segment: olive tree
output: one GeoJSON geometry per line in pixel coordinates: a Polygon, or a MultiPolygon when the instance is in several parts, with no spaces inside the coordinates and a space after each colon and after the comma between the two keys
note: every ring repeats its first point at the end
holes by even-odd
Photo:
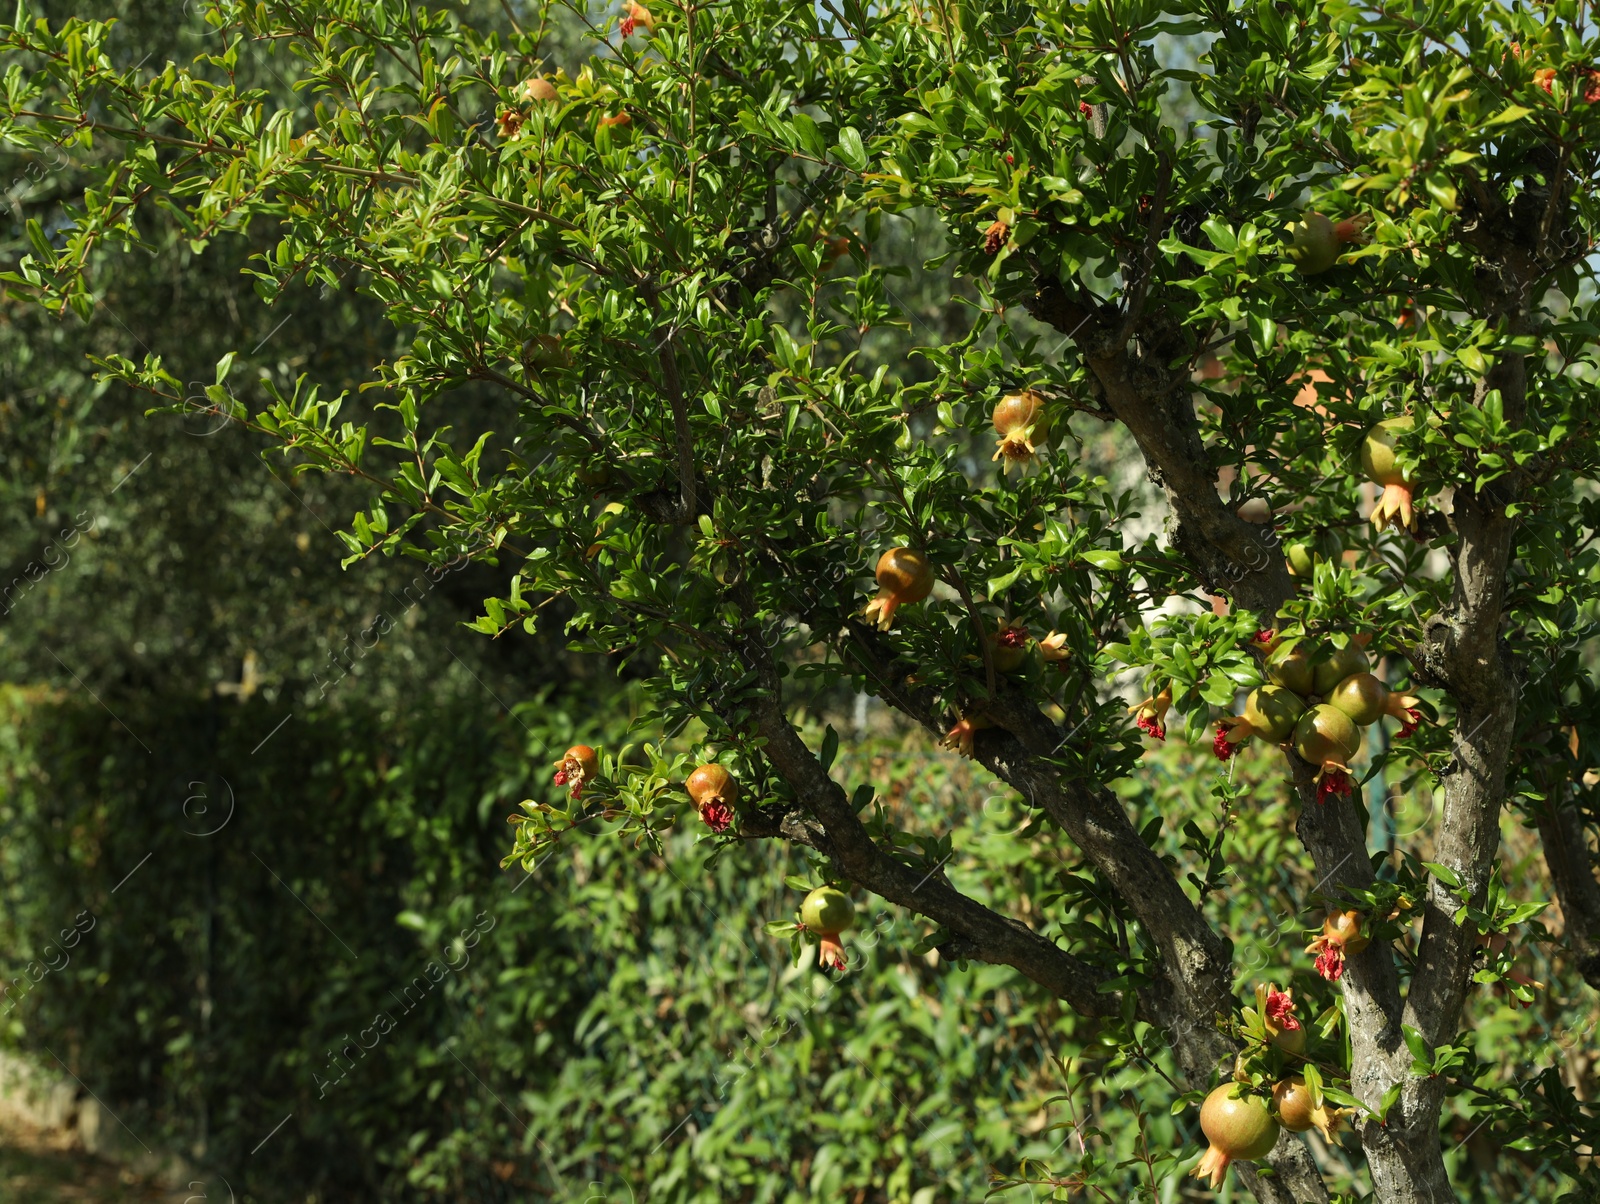
{"type": "MultiPolygon", "coordinates": [[[[1380,1204],[1453,1200],[1440,1139],[1441,1106],[1482,1074],[1463,1021],[1471,993],[1491,983],[1533,999],[1511,936],[1546,938],[1539,899],[1509,899],[1496,867],[1504,812],[1538,829],[1562,919],[1563,950],[1600,986],[1600,895],[1592,855],[1596,562],[1595,332],[1591,253],[1600,126],[1600,58],[1584,7],[1134,0],[1039,8],[1010,0],[889,4],[720,0],[572,10],[594,36],[594,57],[554,69],[545,40],[553,10],[505,8],[510,35],[460,9],[386,0],[210,4],[215,46],[190,64],[114,63],[102,24],[17,21],[5,28],[4,138],[82,157],[101,177],[69,224],[29,227],[32,250],[4,279],[59,313],[91,314],[104,283],[84,268],[98,243],[136,243],[154,206],[182,221],[195,249],[247,229],[277,234],[250,274],[268,301],[297,279],[357,281],[408,338],[410,350],[371,367],[382,420],[351,422],[314,375],[283,391],[217,370],[207,405],[278,440],[293,463],[366,481],[372,500],[342,534],[352,562],[380,553],[485,559],[515,571],[475,624],[491,637],[562,621],[580,649],[623,654],[652,679],[656,725],[692,736],[690,749],[570,749],[548,800],[524,803],[507,858],[527,866],[579,824],[654,843],[669,825],[703,824],[712,853],[767,839],[813,850],[818,892],[779,933],[821,941],[827,966],[847,957],[851,891],[903,907],[943,957],[1010,965],[1128,1050],[1167,1041],[1214,1146],[1199,1168],[1219,1183],[1230,1161],[1256,1199],[1282,1204],[1331,1198],[1303,1128],[1352,1128],[1380,1204]],[[829,774],[841,741],[800,723],[801,709],[867,693],[1017,789],[1041,831],[1087,863],[1048,907],[1000,911],[951,882],[947,834],[904,830],[892,805],[829,774]],[[1218,821],[1172,853],[1158,816],[1138,825],[1109,784],[1139,774],[1143,739],[1165,737],[1168,713],[1225,761],[1246,741],[1275,746],[1315,884],[1303,901],[1312,947],[1248,982],[1205,904],[1226,882],[1230,830],[1253,820],[1218,777],[1218,821]],[[971,286],[959,338],[909,324],[895,290],[946,262],[971,286]],[[1431,821],[1396,848],[1370,847],[1359,780],[1431,791],[1431,821]],[[1111,428],[1142,461],[1159,529],[1089,467],[1085,441],[1111,428]],[[470,442],[452,435],[452,397],[467,384],[500,397],[499,429],[470,442]],[[288,73],[313,106],[297,115],[236,82],[245,61],[288,73]],[[942,230],[949,260],[896,259],[894,229],[921,222],[942,230]]],[[[1596,1125],[1547,1081],[1539,1091],[1477,1090],[1484,1120],[1574,1171],[1596,1125]]],[[[156,358],[107,357],[102,372],[178,409],[187,394],[156,358]]]]}

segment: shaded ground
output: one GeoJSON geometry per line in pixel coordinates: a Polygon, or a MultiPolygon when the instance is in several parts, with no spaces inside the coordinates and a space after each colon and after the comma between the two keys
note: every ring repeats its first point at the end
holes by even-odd
{"type": "Polygon", "coordinates": [[[0,1119],[0,1200],[8,1204],[183,1204],[194,1196],[188,1192],[165,1192],[70,1145],[63,1134],[40,1130],[11,1119],[0,1119]]]}

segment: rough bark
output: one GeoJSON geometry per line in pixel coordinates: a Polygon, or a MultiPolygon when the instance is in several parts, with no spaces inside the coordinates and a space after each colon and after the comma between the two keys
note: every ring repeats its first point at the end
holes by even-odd
{"type": "Polygon", "coordinates": [[[1594,873],[1594,858],[1589,848],[1581,815],[1575,807],[1562,805],[1552,797],[1538,813],[1537,823],[1555,895],[1561,909],[1565,939],[1575,955],[1578,971],[1591,986],[1600,991],[1600,884],[1594,873]]]}

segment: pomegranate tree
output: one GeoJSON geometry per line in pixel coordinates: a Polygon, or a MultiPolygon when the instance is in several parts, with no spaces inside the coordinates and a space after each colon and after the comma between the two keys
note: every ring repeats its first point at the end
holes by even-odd
{"type": "MultiPolygon", "coordinates": [[[[121,249],[152,234],[272,252],[251,265],[264,302],[297,309],[306,283],[353,290],[393,325],[348,382],[308,361],[296,396],[273,349],[216,364],[239,418],[306,469],[331,471],[362,498],[345,542],[355,562],[411,552],[440,567],[463,554],[492,591],[473,629],[493,638],[570,640],[603,681],[620,665],[649,692],[648,753],[563,761],[563,787],[616,790],[604,824],[664,858],[694,854],[668,828],[731,821],[708,855],[807,862],[811,877],[903,908],[893,934],[1024,979],[1030,1009],[1070,1009],[1122,1059],[1203,1092],[1248,1043],[1251,1100],[1312,1067],[1356,1085],[1364,1191],[1389,1204],[1483,1194],[1441,1151],[1445,1115],[1542,1153],[1572,1138],[1549,1102],[1417,1074],[1405,1028],[1444,1051],[1473,1026],[1476,987],[1509,980],[1508,950],[1480,949],[1454,919],[1499,932],[1528,921],[1493,877],[1503,832],[1537,833],[1561,908],[1562,974],[1600,983],[1600,888],[1592,871],[1593,618],[1600,610],[1591,248],[1600,230],[1600,128],[1586,94],[1593,58],[1560,5],[1347,7],[1059,6],[830,6],[825,18],[759,0],[651,11],[627,0],[592,13],[590,54],[522,6],[365,5],[316,21],[290,0],[205,5],[226,52],[146,67],[94,21],[11,21],[0,130],[19,164],[92,149],[14,194],[7,306],[94,315],[121,249]],[[941,871],[978,789],[879,796],[875,757],[840,755],[860,696],[893,713],[908,754],[1023,799],[1025,825],[982,824],[979,869],[941,871]],[[1250,1038],[1216,1025],[1279,895],[1369,917],[1371,929],[1325,931],[1250,1038]],[[1417,832],[1365,833],[1348,766],[1435,804],[1417,832]],[[771,795],[689,811],[683,791],[706,742],[771,795]],[[1236,702],[1213,749],[1225,755],[1259,737],[1268,778],[1204,758],[1204,734],[1236,702]],[[1011,673],[994,616],[1047,635],[1011,673]],[[1418,900],[1417,922],[1380,947],[1396,882],[1418,900]],[[1362,731],[1389,716],[1409,735],[1361,762],[1362,731]],[[1222,28],[1181,65],[1166,50],[1175,28],[1222,28]],[[276,105],[254,86],[271,66],[307,104],[276,105]],[[1163,745],[1177,714],[1203,765],[1163,745]],[[1345,514],[1355,491],[1374,496],[1378,529],[1345,514]],[[1169,97],[1181,95],[1198,132],[1175,138],[1169,97]],[[1147,686],[1115,702],[1112,660],[1147,686]],[[854,271],[824,271],[847,230],[854,271]],[[1047,458],[1048,474],[997,473],[994,452],[1013,467],[1047,458]],[[384,399],[380,425],[338,394],[384,399]],[[924,735],[976,759],[952,767],[924,735]],[[1566,724],[1585,732],[1582,752],[1562,751],[1566,724]],[[876,598],[851,584],[877,562],[876,598]]],[[[96,360],[108,389],[181,408],[180,372],[98,322],[96,360]]],[[[1263,1204],[1323,1202],[1337,1185],[1295,1140],[1238,1180],[1263,1204]]],[[[531,869],[599,809],[526,801],[511,854],[531,869]]]]}

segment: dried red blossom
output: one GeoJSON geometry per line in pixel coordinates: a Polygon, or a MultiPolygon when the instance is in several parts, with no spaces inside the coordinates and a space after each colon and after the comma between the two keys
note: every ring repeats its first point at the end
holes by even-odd
{"type": "Polygon", "coordinates": [[[1341,770],[1329,768],[1324,772],[1318,784],[1318,803],[1326,803],[1331,796],[1350,796],[1353,791],[1353,785],[1348,774],[1341,770]]]}
{"type": "Polygon", "coordinates": [[[1238,745],[1228,740],[1229,729],[1226,725],[1219,723],[1213,741],[1213,752],[1220,761],[1228,761],[1238,750],[1238,745]]]}
{"type": "Polygon", "coordinates": [[[1297,1031],[1301,1026],[1294,1014],[1295,1003],[1290,993],[1269,989],[1266,1000],[1265,1009],[1267,1018],[1282,1031],[1297,1031]]]}

